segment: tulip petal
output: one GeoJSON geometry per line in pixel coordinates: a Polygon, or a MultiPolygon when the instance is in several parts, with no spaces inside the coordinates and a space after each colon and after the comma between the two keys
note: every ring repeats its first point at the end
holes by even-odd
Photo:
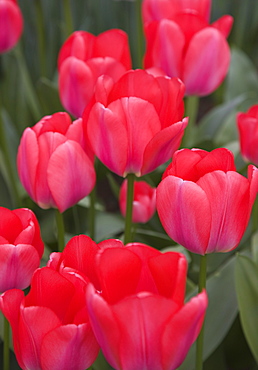
{"type": "Polygon", "coordinates": [[[56,206],[52,195],[50,191],[49,186],[47,179],[47,169],[49,164],[49,160],[53,152],[60,145],[66,141],[65,136],[57,132],[47,132],[39,136],[38,141],[38,147],[39,151],[38,162],[36,177],[35,181],[34,198],[38,205],[42,208],[50,208],[50,206],[56,206]]]}
{"type": "Polygon", "coordinates": [[[180,306],[184,304],[186,282],[187,270],[187,262],[186,257],[182,254],[174,252],[167,252],[154,257],[149,260],[149,267],[152,274],[155,282],[158,289],[159,294],[167,298],[170,298],[180,306]]]}
{"type": "Polygon", "coordinates": [[[0,309],[11,325],[12,331],[13,342],[16,358],[21,368],[25,368],[23,361],[21,351],[20,349],[19,332],[20,306],[24,298],[24,292],[20,290],[16,289],[11,289],[13,290],[8,290],[0,296],[0,309]]]}
{"type": "Polygon", "coordinates": [[[205,291],[204,291],[197,296],[191,299],[182,309],[178,311],[172,319],[164,328],[164,332],[162,337],[163,359],[164,369],[170,369],[168,370],[176,369],[180,366],[184,359],[192,344],[196,339],[200,331],[208,303],[207,295],[205,291]],[[174,346],[169,346],[167,345],[172,342],[177,344],[174,346]]]}
{"type": "Polygon", "coordinates": [[[209,239],[211,223],[211,210],[208,198],[203,190],[196,184],[173,176],[169,176],[162,180],[157,189],[157,209],[162,225],[169,236],[178,243],[184,246],[193,253],[205,254],[209,239]]]}
{"type": "Polygon", "coordinates": [[[77,325],[69,324],[71,325],[61,326],[47,333],[43,339],[41,349],[41,359],[42,369],[47,370],[71,370],[69,369],[78,370],[83,370],[91,366],[97,356],[99,350],[99,346],[94,337],[91,328],[88,324],[77,325]]]}
{"type": "Polygon", "coordinates": [[[31,128],[26,128],[23,134],[18,148],[17,163],[18,172],[20,180],[25,189],[33,200],[35,200],[35,185],[37,174],[37,170],[39,159],[39,152],[36,134],[34,132],[31,128]]]}
{"type": "Polygon", "coordinates": [[[216,252],[227,252],[235,248],[240,241],[246,228],[249,217],[250,189],[249,181],[244,177],[237,173],[232,171],[225,173],[221,171],[214,171],[203,176],[197,183],[205,192],[210,202],[212,219],[209,243],[206,251],[207,253],[216,252]]]}
{"type": "Polygon", "coordinates": [[[185,56],[184,65],[184,74],[182,78],[186,86],[186,95],[196,95],[200,96],[209,94],[217,88],[225,77],[229,67],[230,59],[230,50],[226,40],[220,31],[212,27],[208,27],[195,34],[192,38],[185,56]]]}
{"type": "Polygon", "coordinates": [[[94,91],[94,86],[95,80],[93,77],[92,72],[90,68],[86,63],[81,60],[71,56],[65,60],[61,65],[58,82],[59,86],[60,99],[64,107],[76,117],[82,117],[83,111],[86,105],[89,103],[94,91]]]}
{"type": "Polygon", "coordinates": [[[143,175],[153,171],[160,165],[164,163],[171,158],[174,153],[180,145],[184,132],[184,130],[188,123],[188,118],[184,118],[181,122],[174,123],[170,126],[158,132],[147,145],[143,157],[143,165],[141,170],[141,174],[143,175]]]}
{"type": "Polygon", "coordinates": [[[0,248],[0,292],[15,288],[23,289],[27,288],[30,284],[33,273],[35,269],[39,267],[40,259],[38,254],[34,246],[27,244],[19,244],[15,245],[9,244],[2,244],[0,248]]]}
{"type": "Polygon", "coordinates": [[[74,237],[70,239],[63,251],[62,256],[64,265],[75,269],[81,272],[87,276],[94,285],[95,287],[100,289],[98,279],[96,275],[95,263],[95,259],[96,255],[100,248],[98,246],[91,238],[85,235],[80,235],[74,237]]]}
{"type": "Polygon", "coordinates": [[[54,329],[60,325],[60,321],[53,311],[46,307],[27,307],[21,310],[21,314],[19,326],[19,333],[20,349],[23,361],[26,369],[41,369],[40,358],[41,343],[45,335],[50,331],[54,329]]]}
{"type": "Polygon", "coordinates": [[[64,212],[68,208],[75,204],[90,193],[95,184],[96,177],[93,164],[81,147],[76,141],[68,140],[58,147],[53,153],[48,162],[47,175],[48,186],[55,203],[60,212],[64,212]]]}
{"type": "Polygon", "coordinates": [[[94,47],[94,57],[96,56],[100,57],[104,57],[108,56],[113,58],[124,65],[127,70],[131,69],[131,59],[127,33],[119,29],[110,29],[98,35],[94,47]]]}
{"type": "Polygon", "coordinates": [[[128,249],[114,248],[107,248],[102,252],[96,265],[102,290],[102,295],[109,303],[113,303],[126,296],[135,293],[141,273],[142,264],[140,258],[134,253],[128,249]],[[126,278],[130,275],[130,279],[126,278]]]}
{"type": "Polygon", "coordinates": [[[22,223],[20,219],[15,213],[14,211],[8,210],[10,209],[4,207],[0,207],[0,234],[1,240],[2,238],[1,244],[10,243],[14,243],[14,242],[17,237],[22,231],[23,227],[22,228],[22,223]]]}
{"type": "Polygon", "coordinates": [[[91,324],[94,333],[96,338],[107,361],[116,369],[121,369],[121,365],[119,355],[119,349],[121,342],[122,334],[113,314],[112,310],[105,300],[96,293],[94,287],[90,283],[87,288],[86,294],[87,306],[91,324]],[[111,343],[116,350],[114,351],[110,350],[109,343],[111,343]]]}
{"type": "Polygon", "coordinates": [[[178,25],[174,22],[170,20],[166,19],[162,19],[159,23],[153,22],[148,25],[145,30],[146,37],[147,41],[147,46],[146,53],[144,59],[144,67],[149,68],[153,66],[160,68],[170,77],[182,77],[182,66],[183,50],[185,46],[185,38],[183,33],[178,25]]]}

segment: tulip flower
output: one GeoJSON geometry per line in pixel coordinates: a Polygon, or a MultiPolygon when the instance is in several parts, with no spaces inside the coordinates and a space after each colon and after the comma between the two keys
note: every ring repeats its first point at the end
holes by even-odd
{"type": "Polygon", "coordinates": [[[91,238],[85,235],[78,235],[71,238],[64,248],[63,252],[59,253],[55,252],[51,253],[47,266],[55,270],[60,271],[65,268],[76,270],[77,273],[83,276],[84,279],[92,282],[96,288],[99,288],[99,283],[97,274],[95,268],[95,260],[97,253],[102,249],[91,238]]]}
{"type": "Polygon", "coordinates": [[[17,289],[13,289],[6,292],[0,297],[0,308],[12,327],[14,350],[20,367],[25,370],[68,370],[72,369],[77,370],[84,370],[90,366],[95,360],[99,350],[99,346],[95,338],[89,323],[88,315],[85,303],[85,291],[87,283],[82,277],[71,270],[60,273],[48,267],[36,270],[32,278],[31,289],[26,297],[23,291],[17,289]]]}
{"type": "Polygon", "coordinates": [[[17,0],[0,0],[0,54],[8,51],[14,47],[20,38],[23,28],[23,17],[17,2],[17,0]]]}
{"type": "Polygon", "coordinates": [[[0,292],[15,288],[22,289],[27,288],[30,284],[33,272],[39,267],[41,257],[42,257],[44,249],[44,245],[40,235],[40,230],[38,222],[35,215],[31,210],[24,208],[12,210],[2,207],[0,207],[0,292]]]}
{"type": "Polygon", "coordinates": [[[32,199],[42,208],[48,208],[52,207],[57,208],[61,212],[74,205],[81,199],[89,194],[95,185],[95,172],[92,159],[86,154],[85,141],[82,128],[82,118],[72,122],[68,114],[60,112],[51,116],[47,116],[41,119],[36,125],[31,128],[26,128],[22,136],[18,150],[17,163],[19,177],[24,187],[32,199]]]}
{"type": "Polygon", "coordinates": [[[241,153],[245,161],[249,161],[258,166],[258,105],[254,105],[245,113],[238,113],[237,118],[237,124],[239,135],[240,141],[240,145],[241,153]]]}
{"type": "Polygon", "coordinates": [[[119,370],[172,370],[177,368],[183,361],[191,345],[195,340],[200,330],[207,306],[207,296],[205,290],[184,305],[184,300],[187,266],[186,258],[182,254],[174,252],[162,253],[144,244],[134,243],[125,245],[116,240],[108,240],[101,243],[102,250],[96,260],[96,268],[98,272],[102,292],[96,290],[92,284],[88,285],[86,294],[89,317],[94,333],[107,360],[114,369],[119,370]]]}
{"type": "Polygon", "coordinates": [[[97,157],[112,171],[121,176],[125,177],[129,172],[140,176],[152,171],[169,159],[171,154],[179,147],[188,119],[182,119],[184,107],[183,102],[184,88],[182,83],[177,79],[171,79],[163,76],[155,77],[142,70],[132,70],[125,73],[115,84],[109,79],[100,77],[95,90],[95,103],[86,118],[83,117],[89,141],[97,157]]]}
{"type": "MultiPolygon", "coordinates": [[[[156,189],[151,187],[149,184],[144,181],[140,181],[138,182],[134,182],[134,189],[133,208],[132,221],[135,223],[145,223],[149,221],[155,213],[156,209],[156,189]]],[[[119,200],[119,204],[121,213],[125,218],[126,212],[127,185],[127,180],[124,180],[120,189],[119,200]]]]}
{"type": "Polygon", "coordinates": [[[146,53],[144,59],[144,64],[145,68],[156,67],[161,68],[169,77],[179,77],[184,83],[186,88],[185,95],[193,95],[202,96],[207,95],[214,91],[223,81],[227,73],[230,62],[230,50],[226,39],[230,32],[234,18],[228,15],[222,17],[210,25],[209,20],[211,4],[211,0],[185,0],[181,1],[175,0],[144,0],[143,5],[143,15],[144,27],[147,43],[146,53]]]}
{"type": "Polygon", "coordinates": [[[119,79],[125,71],[131,69],[131,61],[130,52],[127,35],[122,30],[112,29],[95,36],[85,31],[75,31],[65,42],[60,51],[58,59],[59,83],[59,92],[61,101],[64,107],[76,117],[81,117],[85,107],[89,104],[93,95],[96,82],[98,77],[102,75],[109,75],[115,82],[119,79]]]}
{"type": "Polygon", "coordinates": [[[157,189],[157,209],[162,225],[169,236],[176,242],[182,245],[190,251],[202,255],[214,252],[228,252],[237,247],[244,233],[249,221],[251,211],[258,189],[258,171],[256,167],[251,165],[248,169],[248,179],[237,173],[235,168],[233,154],[225,148],[219,148],[209,152],[198,149],[183,149],[176,152],[173,157],[172,162],[165,172],[162,180],[157,189]]]}

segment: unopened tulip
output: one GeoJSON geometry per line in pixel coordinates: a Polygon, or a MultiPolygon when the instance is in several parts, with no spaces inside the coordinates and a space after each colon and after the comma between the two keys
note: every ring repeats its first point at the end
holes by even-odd
{"type": "Polygon", "coordinates": [[[18,5],[17,0],[0,0],[0,54],[8,51],[14,47],[20,38],[23,28],[23,19],[22,14],[18,5]]]}
{"type": "MultiPolygon", "coordinates": [[[[149,184],[143,181],[136,182],[134,184],[133,212],[132,217],[132,221],[135,223],[146,223],[151,219],[154,214],[156,210],[156,189],[151,187],[149,184]]],[[[119,202],[120,210],[123,216],[125,216],[126,212],[127,183],[127,180],[124,180],[120,189],[119,202]]]]}
{"type": "Polygon", "coordinates": [[[26,128],[22,136],[18,150],[17,163],[19,177],[24,187],[32,199],[42,208],[58,208],[60,212],[64,212],[68,208],[74,205],[80,200],[91,192],[95,184],[95,173],[93,161],[86,153],[86,144],[83,133],[82,124],[82,119],[78,119],[72,123],[70,116],[66,113],[56,113],[51,116],[47,116],[43,118],[34,126],[30,128],[26,128]]]}
{"type": "Polygon", "coordinates": [[[15,288],[22,289],[27,288],[30,284],[33,272],[39,267],[41,257],[42,257],[44,249],[44,245],[40,235],[40,230],[38,222],[35,215],[31,210],[24,208],[12,210],[2,207],[0,207],[0,292],[15,288]]]}
{"type": "Polygon", "coordinates": [[[123,30],[113,29],[104,32],[97,36],[85,31],[76,31],[66,40],[60,51],[58,59],[59,81],[59,92],[62,103],[65,108],[76,117],[81,117],[84,110],[91,100],[93,95],[97,78],[102,75],[107,75],[116,81],[120,78],[125,71],[131,68],[131,60],[127,34],[123,30]]]}
{"type": "Polygon", "coordinates": [[[258,105],[254,105],[245,113],[239,113],[237,116],[237,123],[239,135],[240,143],[241,154],[245,160],[253,163],[258,166],[258,105]]]}
{"type": "Polygon", "coordinates": [[[157,209],[162,225],[169,236],[176,242],[182,245],[192,252],[203,255],[207,253],[218,252],[228,252],[237,247],[247,227],[252,207],[258,191],[258,171],[256,167],[248,166],[248,179],[236,172],[233,154],[225,148],[219,148],[209,152],[198,149],[183,149],[176,152],[173,157],[172,162],[165,172],[162,180],[157,189],[157,209]]]}
{"type": "Polygon", "coordinates": [[[209,24],[211,0],[144,0],[143,3],[143,16],[144,26],[147,43],[146,53],[144,59],[144,64],[145,68],[156,67],[161,68],[169,77],[179,77],[184,83],[186,87],[186,95],[195,95],[200,96],[207,95],[214,91],[223,81],[227,73],[230,62],[230,50],[226,39],[230,32],[234,18],[228,15],[222,17],[212,24],[209,24]]]}
{"type": "Polygon", "coordinates": [[[133,173],[139,176],[153,171],[160,165],[167,161],[179,146],[188,122],[187,118],[182,119],[184,108],[183,102],[184,88],[183,83],[176,78],[172,79],[163,76],[155,77],[142,70],[127,71],[116,83],[107,78],[99,78],[95,91],[95,103],[87,117],[83,117],[89,140],[95,154],[110,170],[121,176],[125,176],[129,173],[133,173]]]}
{"type": "Polygon", "coordinates": [[[114,240],[107,240],[101,243],[102,250],[96,260],[96,268],[98,272],[101,289],[97,291],[91,283],[87,288],[87,303],[90,320],[94,333],[107,360],[115,370],[172,370],[177,369],[183,361],[190,347],[199,333],[207,306],[207,296],[205,290],[185,304],[184,303],[187,264],[186,259],[182,254],[174,252],[162,253],[144,244],[134,243],[124,246],[121,242],[114,240]]]}
{"type": "Polygon", "coordinates": [[[14,351],[20,367],[24,370],[71,370],[84,370],[93,364],[99,351],[99,346],[90,327],[85,300],[85,291],[87,283],[82,277],[72,270],[59,272],[47,267],[36,270],[33,276],[30,291],[26,297],[23,291],[15,289],[9,290],[0,296],[0,308],[11,325],[13,336],[14,351]]]}

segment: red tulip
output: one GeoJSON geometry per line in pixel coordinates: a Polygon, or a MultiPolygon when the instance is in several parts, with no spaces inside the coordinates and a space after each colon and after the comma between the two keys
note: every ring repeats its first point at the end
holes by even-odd
{"type": "Polygon", "coordinates": [[[53,269],[61,272],[65,268],[76,270],[78,274],[82,275],[85,280],[89,280],[96,288],[100,288],[97,273],[95,267],[95,259],[97,254],[101,249],[91,238],[85,235],[79,235],[70,239],[70,240],[66,245],[62,253],[57,252],[51,253],[47,266],[53,269]]]}
{"type": "Polygon", "coordinates": [[[258,105],[254,105],[245,113],[239,113],[237,116],[237,123],[240,141],[241,154],[246,161],[250,161],[256,165],[258,165],[258,105]]]}
{"type": "Polygon", "coordinates": [[[23,19],[22,14],[18,5],[17,0],[0,0],[0,53],[6,52],[13,48],[18,41],[22,33],[23,27],[23,19]]]}
{"type": "Polygon", "coordinates": [[[66,109],[76,117],[81,117],[84,109],[89,103],[93,95],[96,82],[98,77],[102,75],[108,75],[116,82],[125,71],[131,68],[131,61],[130,52],[127,35],[121,30],[114,29],[104,32],[97,37],[85,31],[75,31],[66,41],[60,51],[58,59],[59,81],[59,92],[62,103],[66,109]]]}
{"type": "Polygon", "coordinates": [[[129,173],[134,173],[138,176],[151,172],[166,161],[179,146],[187,123],[187,119],[182,119],[184,106],[183,105],[184,86],[178,79],[172,79],[164,77],[155,77],[142,70],[136,70],[125,73],[118,82],[114,84],[109,78],[100,78],[95,89],[95,98],[96,102],[88,115],[84,116],[84,121],[90,143],[97,157],[112,171],[121,176],[125,176],[129,173]]]}
{"type": "Polygon", "coordinates": [[[92,159],[85,153],[85,142],[83,138],[82,121],[80,118],[72,123],[68,114],[64,113],[58,113],[42,118],[33,128],[26,128],[22,136],[18,151],[17,162],[19,177],[24,187],[31,197],[40,207],[45,208],[53,207],[58,208],[61,213],[76,203],[81,199],[89,194],[95,185],[95,172],[92,159]]]}
{"type": "Polygon", "coordinates": [[[39,267],[41,257],[42,257],[44,249],[44,245],[40,235],[40,230],[38,222],[35,215],[31,210],[24,208],[20,209],[16,209],[12,211],[4,207],[0,207],[0,292],[15,288],[24,289],[30,285],[32,275],[35,269],[39,267]]]}
{"type": "MultiPolygon", "coordinates": [[[[132,221],[135,223],[145,223],[149,221],[152,217],[156,210],[156,189],[151,187],[149,184],[144,181],[140,181],[138,182],[134,182],[134,189],[133,210],[132,221]]],[[[119,202],[121,212],[124,217],[126,213],[127,182],[127,180],[124,180],[120,189],[119,202]]]]}
{"type": "Polygon", "coordinates": [[[90,283],[87,290],[87,302],[89,315],[93,330],[107,360],[115,370],[140,370],[144,369],[167,370],[176,369],[183,361],[191,345],[195,340],[200,330],[207,305],[207,296],[205,291],[184,305],[184,300],[187,266],[186,258],[181,254],[173,252],[162,253],[146,245],[134,243],[125,246],[119,241],[107,240],[100,245],[104,248],[96,260],[96,265],[101,286],[101,293],[95,289],[90,283]]]}
{"type": "Polygon", "coordinates": [[[15,289],[5,292],[0,298],[0,308],[10,323],[12,328],[14,347],[15,353],[20,367],[25,370],[68,370],[72,369],[77,370],[83,370],[91,366],[97,356],[99,348],[89,323],[88,315],[85,303],[85,295],[86,283],[81,276],[72,271],[62,271],[62,274],[48,267],[45,267],[36,271],[32,279],[31,289],[28,295],[24,297],[24,293],[20,290],[15,289]]]}
{"type": "Polygon", "coordinates": [[[170,77],[179,77],[184,83],[186,87],[186,95],[196,95],[201,96],[209,94],[215,90],[221,83],[224,79],[228,71],[230,60],[230,51],[226,38],[230,32],[232,25],[234,19],[230,16],[224,16],[212,24],[209,24],[209,17],[211,2],[207,0],[185,0],[181,1],[175,0],[156,1],[150,0],[143,1],[143,18],[145,26],[145,33],[147,41],[147,47],[144,59],[144,65],[146,69],[154,66],[160,68],[170,77]]]}
{"type": "Polygon", "coordinates": [[[185,149],[178,151],[174,154],[172,162],[167,169],[162,180],[157,189],[157,210],[162,224],[167,233],[173,240],[182,245],[192,252],[203,255],[207,253],[218,252],[227,252],[233,250],[239,243],[244,233],[248,223],[252,207],[258,190],[258,171],[256,167],[249,165],[248,174],[248,179],[236,172],[232,153],[226,149],[220,148],[209,152],[197,149],[185,149]]]}

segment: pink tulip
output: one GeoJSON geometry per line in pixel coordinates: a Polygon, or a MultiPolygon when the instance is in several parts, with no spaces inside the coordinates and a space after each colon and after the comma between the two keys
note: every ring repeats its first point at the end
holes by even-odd
{"type": "Polygon", "coordinates": [[[82,277],[71,270],[60,273],[48,267],[45,267],[36,271],[32,279],[31,289],[28,295],[25,297],[23,291],[15,289],[5,292],[0,298],[0,308],[10,323],[12,328],[14,348],[17,360],[22,369],[39,370],[84,370],[93,364],[96,358],[99,350],[99,346],[95,338],[89,323],[88,315],[85,303],[85,291],[87,283],[82,277]]]}
{"type": "Polygon", "coordinates": [[[35,215],[31,210],[24,208],[20,209],[16,209],[12,211],[4,207],[0,207],[0,292],[15,288],[24,289],[30,285],[32,275],[35,269],[39,267],[41,257],[42,257],[44,249],[44,245],[40,235],[40,230],[38,222],[35,215]]]}
{"type": "Polygon", "coordinates": [[[207,306],[207,296],[205,291],[184,304],[187,263],[184,255],[174,252],[162,253],[146,245],[135,243],[124,246],[121,242],[114,240],[107,240],[100,244],[103,249],[96,260],[96,265],[101,286],[101,292],[94,289],[93,285],[89,284],[87,291],[87,303],[90,320],[95,335],[107,360],[114,369],[119,370],[172,370],[177,368],[183,361],[190,347],[199,333],[207,306]]]}
{"type": "Polygon", "coordinates": [[[143,5],[143,18],[145,26],[145,33],[147,41],[147,47],[144,59],[144,64],[145,68],[156,67],[161,68],[169,77],[179,77],[184,83],[186,87],[186,95],[196,95],[200,96],[207,95],[214,91],[223,81],[228,71],[230,60],[230,51],[226,38],[230,32],[234,18],[228,15],[222,17],[212,24],[209,24],[209,17],[211,5],[211,1],[205,0],[168,0],[162,1],[144,0],[143,5]]]}
{"type": "Polygon", "coordinates": [[[237,116],[237,123],[240,141],[240,145],[241,153],[244,159],[253,163],[258,166],[258,105],[254,105],[245,113],[239,113],[237,116]]]}
{"type": "Polygon", "coordinates": [[[104,32],[97,37],[85,31],[75,31],[66,41],[60,51],[58,59],[59,81],[59,90],[60,98],[64,107],[76,117],[81,117],[84,109],[90,102],[93,95],[96,82],[98,77],[102,75],[109,75],[115,82],[119,79],[125,71],[131,68],[131,61],[130,52],[127,35],[121,30],[115,29],[104,32]]]}
{"type": "Polygon", "coordinates": [[[165,77],[155,77],[142,70],[136,70],[125,73],[116,83],[105,77],[98,79],[95,91],[95,103],[90,111],[83,117],[89,140],[95,154],[110,170],[121,176],[125,176],[129,173],[134,173],[138,176],[151,172],[166,161],[179,146],[188,120],[182,119],[184,106],[183,105],[184,86],[178,79],[172,79],[165,77]]]}
{"type": "Polygon", "coordinates": [[[17,0],[0,0],[0,54],[8,51],[14,47],[20,38],[23,28],[23,19],[22,14],[18,5],[17,0]]]}
{"type": "Polygon", "coordinates": [[[176,152],[171,163],[165,172],[162,180],[157,189],[157,210],[162,224],[166,232],[173,240],[187,248],[191,252],[203,255],[207,253],[218,252],[228,252],[237,247],[244,233],[248,223],[252,206],[255,200],[258,189],[258,171],[256,167],[248,166],[248,179],[236,172],[233,154],[225,148],[219,148],[209,152],[197,149],[184,149],[176,152]]]}
{"type": "Polygon", "coordinates": [[[47,116],[41,119],[36,125],[31,128],[26,128],[22,136],[18,151],[17,162],[19,177],[24,187],[30,196],[40,207],[45,208],[53,207],[58,208],[60,212],[64,212],[68,208],[75,204],[81,199],[89,194],[95,185],[95,172],[92,159],[86,153],[86,143],[83,135],[82,122],[82,118],[72,122],[67,113],[56,113],[51,116],[47,116]]]}
{"type": "MultiPolygon", "coordinates": [[[[134,189],[133,210],[132,221],[135,223],[145,223],[149,221],[155,213],[156,209],[156,189],[151,187],[149,184],[144,181],[140,181],[138,182],[134,182],[134,189]]],[[[120,189],[119,202],[121,214],[125,217],[126,211],[126,206],[127,184],[127,180],[124,180],[120,189]]]]}

